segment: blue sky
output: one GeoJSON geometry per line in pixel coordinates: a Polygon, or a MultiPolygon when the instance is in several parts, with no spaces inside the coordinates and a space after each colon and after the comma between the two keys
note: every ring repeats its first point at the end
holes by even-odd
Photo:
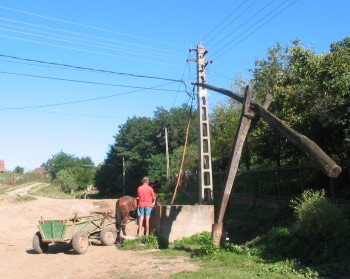
{"type": "MultiPolygon", "coordinates": [[[[350,17],[350,0],[241,0],[233,1],[225,0],[129,1],[103,0],[99,1],[65,0],[0,0],[0,113],[2,121],[0,148],[0,159],[5,160],[5,167],[10,171],[18,165],[28,171],[36,168],[60,151],[79,157],[88,156],[97,164],[104,160],[120,125],[133,116],[151,117],[158,106],[167,109],[189,102],[189,98],[184,89],[192,90],[191,82],[195,81],[196,75],[195,63],[187,63],[186,58],[194,59],[196,53],[187,51],[201,43],[208,49],[207,58],[215,61],[207,67],[207,83],[228,89],[233,80],[240,75],[250,77],[248,69],[253,68],[255,59],[264,59],[268,50],[278,42],[285,46],[298,38],[304,45],[314,48],[318,53],[327,52],[331,43],[338,41],[349,35],[350,17]],[[182,84],[178,80],[186,81],[186,87],[182,84]]],[[[210,108],[225,98],[220,94],[209,92],[208,100],[210,108]]]]}

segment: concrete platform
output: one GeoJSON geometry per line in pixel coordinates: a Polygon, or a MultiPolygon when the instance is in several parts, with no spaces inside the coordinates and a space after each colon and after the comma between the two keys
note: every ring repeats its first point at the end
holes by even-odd
{"type": "Polygon", "coordinates": [[[150,224],[151,230],[155,230],[162,239],[168,242],[172,242],[183,238],[192,236],[192,235],[206,231],[211,232],[214,221],[214,205],[161,205],[153,208],[150,224]]]}

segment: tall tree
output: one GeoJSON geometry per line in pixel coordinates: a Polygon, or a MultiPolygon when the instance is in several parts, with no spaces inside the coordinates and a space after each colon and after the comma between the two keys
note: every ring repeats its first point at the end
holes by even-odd
{"type": "Polygon", "coordinates": [[[93,183],[95,172],[95,167],[90,157],[86,157],[78,158],[73,155],[67,154],[62,151],[52,156],[53,157],[43,164],[47,172],[50,176],[52,182],[61,184],[63,190],[67,192],[71,190],[81,190],[85,188],[89,185],[93,183]]]}
{"type": "MultiPolygon", "coordinates": [[[[336,159],[348,159],[349,147],[348,141],[349,123],[349,73],[350,69],[349,38],[345,38],[341,41],[332,44],[330,52],[319,55],[312,49],[302,46],[299,41],[293,42],[293,46],[284,49],[280,46],[270,49],[266,59],[256,61],[256,67],[253,71],[255,86],[258,96],[263,96],[267,91],[275,97],[269,109],[289,125],[318,143],[320,147],[336,159]]],[[[275,160],[277,166],[283,164],[292,163],[308,159],[269,128],[263,125],[253,133],[250,142],[254,149],[254,153],[258,155],[257,164],[264,158],[268,160],[275,160]]]]}
{"type": "Polygon", "coordinates": [[[162,183],[166,183],[166,166],[164,128],[167,127],[168,131],[169,154],[171,155],[175,150],[184,145],[187,124],[191,118],[191,123],[189,135],[189,142],[196,142],[197,137],[196,114],[191,112],[191,108],[187,104],[177,108],[173,108],[168,111],[163,108],[157,108],[153,118],[139,117],[135,117],[128,119],[126,123],[120,126],[118,132],[115,137],[115,141],[107,154],[105,163],[98,169],[95,179],[96,184],[99,188],[101,192],[121,195],[121,188],[123,168],[122,162],[124,157],[125,183],[125,194],[135,195],[135,191],[142,177],[146,175],[150,176],[151,182],[158,181],[162,183]]]}

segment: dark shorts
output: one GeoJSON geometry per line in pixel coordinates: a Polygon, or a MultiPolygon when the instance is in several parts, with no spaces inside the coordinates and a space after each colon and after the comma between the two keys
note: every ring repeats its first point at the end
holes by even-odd
{"type": "Polygon", "coordinates": [[[152,207],[138,207],[137,210],[137,215],[140,216],[150,216],[152,211],[152,207]]]}

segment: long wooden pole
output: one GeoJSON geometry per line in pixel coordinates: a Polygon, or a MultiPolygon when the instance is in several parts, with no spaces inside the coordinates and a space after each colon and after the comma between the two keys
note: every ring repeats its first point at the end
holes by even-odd
{"type": "Polygon", "coordinates": [[[238,128],[235,139],[232,152],[231,160],[225,186],[223,193],[219,212],[217,220],[217,223],[222,223],[226,209],[231,192],[234,182],[238,168],[244,144],[250,128],[251,124],[252,117],[247,116],[246,112],[249,107],[249,103],[251,95],[251,87],[247,86],[245,92],[245,107],[243,106],[238,128]]]}
{"type": "Polygon", "coordinates": [[[173,204],[177,193],[177,190],[181,180],[183,167],[184,162],[186,153],[188,138],[189,131],[190,125],[190,121],[189,121],[187,126],[186,133],[184,148],[182,156],[182,158],[180,166],[180,170],[179,170],[177,182],[174,192],[171,202],[171,206],[173,204]]]}
{"type": "MultiPolygon", "coordinates": [[[[341,171],[341,167],[334,162],[315,142],[311,140],[307,137],[299,133],[287,125],[281,120],[262,106],[251,100],[250,104],[250,108],[264,120],[272,127],[285,137],[289,141],[296,146],[302,151],[308,155],[317,163],[318,163],[324,173],[328,176],[334,178],[338,177],[341,171]]],[[[233,92],[229,90],[202,83],[194,83],[195,85],[203,87],[213,91],[215,91],[232,98],[242,104],[244,103],[244,98],[237,95],[233,92]]]]}

